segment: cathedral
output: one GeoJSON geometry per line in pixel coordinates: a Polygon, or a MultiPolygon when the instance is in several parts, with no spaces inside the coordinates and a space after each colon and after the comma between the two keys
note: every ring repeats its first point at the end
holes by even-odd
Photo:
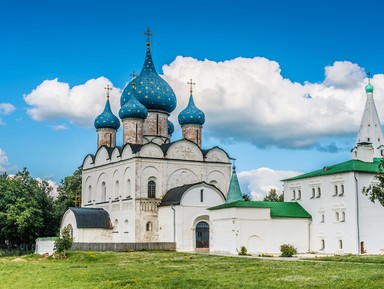
{"type": "Polygon", "coordinates": [[[118,118],[111,109],[108,88],[104,111],[93,121],[97,134],[97,152],[85,157],[82,167],[82,208],[68,208],[62,219],[61,228],[70,227],[76,248],[90,249],[101,248],[103,244],[141,244],[141,248],[153,248],[149,244],[172,244],[168,248],[184,251],[206,250],[236,254],[242,245],[251,253],[279,253],[281,244],[291,244],[301,252],[348,253],[384,253],[384,207],[371,201],[360,192],[374,181],[374,177],[378,170],[378,163],[384,152],[384,141],[380,123],[373,98],[373,87],[370,83],[366,86],[367,100],[356,144],[352,151],[352,159],[343,163],[325,167],[319,170],[284,180],[284,202],[244,201],[231,157],[220,147],[203,148],[202,132],[206,117],[194,102],[191,79],[188,104],[177,117],[182,130],[182,140],[172,140],[174,125],[168,118],[177,106],[177,99],[171,87],[157,73],[152,59],[150,43],[148,38],[144,63],[141,72],[128,83],[121,96],[118,118]],[[116,133],[122,124],[123,134],[122,146],[116,146],[116,133]],[[99,244],[99,248],[86,245],[99,244]]]}

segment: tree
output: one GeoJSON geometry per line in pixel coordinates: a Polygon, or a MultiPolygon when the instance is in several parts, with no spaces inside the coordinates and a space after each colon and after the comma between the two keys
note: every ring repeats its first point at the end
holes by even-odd
{"type": "Polygon", "coordinates": [[[277,193],[276,189],[272,188],[269,192],[264,198],[263,201],[276,202],[282,202],[284,201],[284,197],[283,194],[277,194],[277,193]]]}
{"type": "Polygon", "coordinates": [[[251,201],[251,196],[248,194],[243,194],[242,196],[244,201],[251,201]]]}
{"type": "Polygon", "coordinates": [[[64,227],[61,233],[61,236],[55,240],[54,245],[54,249],[55,253],[63,254],[64,258],[66,258],[66,251],[67,251],[71,248],[73,243],[72,233],[72,229],[69,224],[68,226],[64,227]]]}
{"type": "Polygon", "coordinates": [[[60,218],[69,207],[74,207],[76,198],[81,195],[82,177],[82,167],[78,167],[71,176],[68,176],[63,179],[58,189],[58,195],[57,199],[55,203],[56,210],[56,215],[60,218]]]}
{"type": "Polygon", "coordinates": [[[383,207],[384,205],[384,159],[383,157],[380,161],[378,168],[379,172],[376,174],[375,178],[378,182],[378,183],[370,185],[369,187],[364,187],[362,191],[364,195],[368,196],[371,202],[375,203],[377,200],[383,207]]]}

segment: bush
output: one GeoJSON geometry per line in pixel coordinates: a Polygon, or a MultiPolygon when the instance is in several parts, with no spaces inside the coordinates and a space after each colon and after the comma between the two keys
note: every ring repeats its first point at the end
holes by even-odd
{"type": "Polygon", "coordinates": [[[73,240],[71,236],[71,228],[70,226],[66,226],[62,231],[60,236],[56,239],[54,243],[54,247],[55,255],[60,258],[61,256],[62,254],[65,259],[66,257],[66,251],[68,251],[72,246],[73,240]]]}
{"type": "Polygon", "coordinates": [[[280,246],[281,255],[279,256],[284,257],[292,257],[292,256],[297,254],[297,249],[291,245],[289,244],[284,244],[280,246]]]}
{"type": "Polygon", "coordinates": [[[245,246],[241,246],[240,251],[239,250],[238,255],[248,256],[252,255],[247,252],[247,248],[245,246]]]}

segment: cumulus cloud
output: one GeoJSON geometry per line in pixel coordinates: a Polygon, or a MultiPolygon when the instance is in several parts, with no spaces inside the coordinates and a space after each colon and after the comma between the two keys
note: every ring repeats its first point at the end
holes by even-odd
{"type": "MultiPolygon", "coordinates": [[[[16,107],[13,105],[9,103],[0,103],[0,115],[8,115],[10,114],[16,110],[16,107]]],[[[0,126],[5,126],[6,124],[2,118],[0,118],[0,126]]]]}
{"type": "MultiPolygon", "coordinates": [[[[205,132],[210,136],[218,138],[224,141],[228,140],[249,142],[259,147],[271,146],[297,148],[317,147],[334,151],[338,149],[335,143],[329,143],[329,139],[342,136],[349,137],[356,132],[361,119],[365,102],[365,96],[364,87],[366,83],[364,76],[364,69],[348,61],[337,62],[326,68],[326,79],[321,83],[314,83],[306,82],[302,84],[295,82],[283,77],[278,63],[261,57],[250,58],[238,58],[222,62],[216,62],[208,60],[200,61],[190,57],[183,57],[179,56],[170,64],[163,67],[164,75],[174,89],[178,96],[179,104],[178,109],[185,108],[188,98],[188,89],[185,82],[191,77],[195,83],[194,96],[196,105],[204,111],[206,115],[205,132]],[[328,141],[326,145],[321,142],[328,141]]],[[[375,75],[371,82],[376,86],[375,95],[376,103],[379,108],[384,106],[383,100],[384,96],[384,75],[375,75]]],[[[379,109],[382,120],[384,111],[379,109]]]]}
{"type": "Polygon", "coordinates": [[[271,189],[276,189],[277,193],[280,194],[283,192],[282,184],[281,180],[295,176],[301,174],[300,172],[292,171],[281,171],[275,170],[268,168],[263,167],[254,170],[248,171],[244,171],[237,174],[241,188],[243,193],[249,193],[252,197],[253,200],[263,200],[268,193],[271,189]]]}
{"type": "MultiPolygon", "coordinates": [[[[357,129],[361,119],[365,102],[364,86],[366,82],[364,69],[353,63],[346,61],[338,61],[326,67],[324,81],[317,83],[298,83],[283,77],[278,63],[262,57],[248,58],[238,58],[221,62],[206,60],[200,61],[194,58],[178,56],[171,64],[163,66],[164,77],[173,88],[178,98],[178,106],[171,117],[174,121],[176,115],[187,105],[189,94],[186,83],[191,77],[195,83],[194,96],[196,105],[206,113],[206,123],[204,129],[206,136],[218,139],[223,142],[247,142],[261,148],[271,146],[290,148],[314,148],[327,151],[338,151],[341,147],[338,141],[342,136],[347,138],[357,133],[357,129]]],[[[92,126],[94,119],[103,109],[105,102],[104,86],[113,84],[105,77],[99,77],[77,86],[72,87],[67,83],[61,82],[57,79],[44,81],[23,98],[30,107],[28,112],[32,119],[39,121],[46,120],[53,121],[65,119],[82,126],[92,126]]],[[[384,117],[384,74],[376,74],[371,81],[375,87],[375,100],[382,120],[384,117]]],[[[111,93],[111,103],[114,114],[118,113],[121,89],[114,87],[111,93]]]]}
{"type": "MultiPolygon", "coordinates": [[[[49,193],[49,195],[53,197],[55,200],[58,196],[58,186],[55,181],[50,180],[46,180],[46,181],[51,189],[49,193]]],[[[36,178],[36,179],[41,185],[43,182],[44,181],[40,178],[36,178]]]]}
{"type": "Polygon", "coordinates": [[[106,99],[106,93],[104,88],[108,85],[112,87],[110,100],[113,111],[117,113],[119,104],[119,100],[121,93],[120,89],[113,87],[112,83],[105,77],[101,77],[94,79],[89,79],[86,83],[72,87],[67,83],[61,82],[57,79],[44,81],[34,89],[31,93],[24,95],[24,99],[27,104],[31,106],[27,111],[32,118],[37,121],[47,120],[52,121],[63,119],[69,120],[75,124],[83,126],[89,126],[93,125],[94,118],[103,111],[106,99]]]}
{"type": "Polygon", "coordinates": [[[3,173],[7,171],[7,168],[5,168],[9,165],[8,158],[5,152],[0,148],[0,173],[3,173]]]}

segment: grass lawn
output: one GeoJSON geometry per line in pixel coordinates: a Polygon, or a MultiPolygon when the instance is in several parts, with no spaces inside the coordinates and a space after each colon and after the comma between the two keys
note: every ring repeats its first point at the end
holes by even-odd
{"type": "Polygon", "coordinates": [[[33,288],[112,288],[280,288],[384,288],[384,257],[378,256],[367,262],[362,261],[342,262],[343,257],[339,260],[323,262],[303,261],[287,261],[265,260],[251,258],[229,257],[168,252],[130,252],[124,253],[102,252],[71,252],[68,259],[62,260],[46,259],[32,255],[22,257],[22,261],[14,262],[15,257],[0,257],[0,288],[16,288],[20,289],[33,288]]]}

